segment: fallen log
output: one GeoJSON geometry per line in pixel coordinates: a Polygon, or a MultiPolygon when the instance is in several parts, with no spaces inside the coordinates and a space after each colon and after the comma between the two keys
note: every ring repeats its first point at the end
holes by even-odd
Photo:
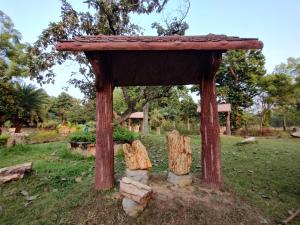
{"type": "Polygon", "coordinates": [[[291,222],[291,221],[299,215],[300,215],[300,208],[298,209],[291,215],[285,220],[282,221],[282,223],[286,225],[291,222]]]}
{"type": "Polygon", "coordinates": [[[135,181],[132,179],[125,177],[124,176],[120,182],[120,192],[123,196],[136,202],[140,204],[146,204],[151,198],[151,196],[153,192],[151,188],[151,187],[148,186],[139,182],[135,181]]]}
{"type": "Polygon", "coordinates": [[[11,181],[22,179],[25,173],[30,172],[32,169],[32,162],[28,162],[30,163],[26,163],[13,166],[9,167],[1,168],[0,171],[0,184],[2,184],[11,181]]]}

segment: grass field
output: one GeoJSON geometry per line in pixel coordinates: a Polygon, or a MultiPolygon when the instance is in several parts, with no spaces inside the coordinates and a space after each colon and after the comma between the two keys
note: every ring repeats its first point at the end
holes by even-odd
{"type": "MultiPolygon", "coordinates": [[[[92,199],[86,198],[87,194],[92,195],[95,199],[114,194],[117,190],[117,185],[113,190],[105,192],[97,192],[93,190],[94,159],[72,154],[68,151],[64,142],[29,145],[21,145],[6,149],[0,149],[0,168],[29,161],[33,161],[33,172],[21,180],[0,186],[0,224],[74,224],[74,213],[78,207],[88,203],[92,199]],[[30,202],[19,192],[26,190],[30,195],[37,198],[30,202]]],[[[237,137],[222,137],[222,155],[224,179],[226,190],[233,192],[251,204],[260,208],[266,216],[276,222],[286,218],[289,211],[300,207],[300,140],[288,138],[282,139],[259,139],[257,144],[240,146],[234,145],[241,139],[237,137]]],[[[141,139],[146,146],[153,164],[152,174],[167,171],[167,150],[164,136],[150,135],[141,139]]],[[[192,171],[196,177],[201,175],[200,160],[200,138],[192,135],[193,165],[192,171]]],[[[117,179],[123,175],[125,167],[123,156],[119,154],[115,159],[115,170],[117,179]]],[[[120,210],[119,203],[112,201],[106,204],[115,205],[116,210],[120,210]]],[[[300,224],[299,220],[292,224],[300,224]]],[[[79,224],[89,224],[87,221],[79,224]]],[[[100,201],[96,204],[105,204],[100,201]]],[[[102,221],[98,223],[106,224],[102,221]]]]}

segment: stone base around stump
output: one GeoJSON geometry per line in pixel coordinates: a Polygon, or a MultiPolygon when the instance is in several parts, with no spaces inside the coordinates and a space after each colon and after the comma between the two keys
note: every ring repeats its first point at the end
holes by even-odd
{"type": "Polygon", "coordinates": [[[125,197],[124,199],[123,197],[122,204],[123,210],[124,210],[126,214],[132,217],[137,217],[145,208],[147,204],[148,203],[142,204],[140,204],[130,199],[125,197]]]}
{"type": "Polygon", "coordinates": [[[147,170],[131,170],[127,168],[126,169],[126,177],[130,178],[141,183],[146,184],[148,183],[149,177],[149,171],[147,170]]]}
{"type": "Polygon", "coordinates": [[[168,179],[167,177],[168,182],[169,182],[177,186],[182,187],[188,186],[192,184],[192,176],[190,174],[182,175],[177,175],[174,173],[169,171],[168,174],[168,179]]]}

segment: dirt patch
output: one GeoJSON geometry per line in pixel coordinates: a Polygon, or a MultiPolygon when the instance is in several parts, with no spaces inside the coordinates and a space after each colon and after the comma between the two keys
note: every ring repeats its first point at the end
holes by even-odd
{"type": "Polygon", "coordinates": [[[153,199],[143,213],[137,219],[131,219],[123,212],[121,204],[121,197],[115,189],[113,192],[96,192],[92,190],[89,192],[80,206],[76,208],[69,224],[128,224],[163,225],[167,224],[178,225],[188,224],[215,225],[243,225],[274,224],[266,219],[257,208],[249,205],[233,194],[228,192],[213,191],[200,186],[200,181],[194,178],[193,185],[185,188],[176,187],[166,182],[166,177],[157,175],[150,178],[150,185],[154,191],[153,199]]]}

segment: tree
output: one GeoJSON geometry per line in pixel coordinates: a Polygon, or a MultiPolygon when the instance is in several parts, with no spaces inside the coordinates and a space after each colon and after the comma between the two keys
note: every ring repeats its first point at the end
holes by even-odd
{"type": "MultiPolygon", "coordinates": [[[[218,101],[224,103],[222,102],[230,103],[232,107],[231,118],[233,128],[237,129],[242,126],[241,120],[243,113],[244,109],[248,108],[254,104],[254,99],[260,92],[258,84],[261,77],[265,75],[266,72],[264,67],[265,61],[264,55],[262,54],[261,50],[233,50],[227,52],[223,55],[223,59],[219,69],[217,73],[216,80],[218,101]]],[[[192,91],[197,91],[199,90],[198,86],[193,86],[192,91]]]]}
{"type": "Polygon", "coordinates": [[[295,106],[296,102],[295,87],[292,82],[292,76],[282,73],[276,74],[278,73],[273,73],[262,78],[260,82],[261,91],[260,95],[261,103],[261,128],[264,124],[266,114],[267,116],[271,111],[271,107],[281,113],[283,120],[282,126],[284,131],[286,130],[286,115],[289,110],[295,106]]]}
{"type": "Polygon", "coordinates": [[[14,87],[12,80],[17,78],[24,77],[29,75],[28,61],[25,50],[28,45],[21,43],[21,36],[20,32],[15,29],[12,21],[8,15],[4,14],[0,9],[0,94],[0,135],[1,133],[1,128],[4,122],[7,120],[10,113],[14,108],[14,103],[11,92],[14,87]]]}
{"type": "Polygon", "coordinates": [[[14,123],[15,127],[15,133],[20,133],[21,129],[24,124],[28,124],[33,121],[38,122],[44,118],[45,114],[45,105],[47,102],[48,96],[43,89],[38,89],[31,85],[21,84],[16,82],[14,83],[9,97],[12,99],[13,106],[10,105],[6,106],[10,109],[7,118],[14,123]]]}
{"type": "MultiPolygon", "coordinates": [[[[43,31],[39,39],[30,50],[31,71],[34,77],[41,83],[49,82],[53,82],[55,76],[52,67],[57,64],[61,64],[66,61],[73,61],[79,63],[79,73],[83,75],[83,79],[72,78],[69,83],[79,87],[87,99],[95,99],[94,76],[92,69],[83,53],[65,52],[56,52],[55,47],[57,40],[74,38],[75,36],[104,34],[107,35],[135,35],[140,33],[140,27],[130,22],[130,14],[149,14],[153,12],[160,13],[164,7],[168,0],[119,0],[114,1],[98,0],[90,0],[84,1],[96,12],[93,15],[89,12],[76,12],[66,0],[62,0],[61,15],[62,20],[58,22],[49,24],[48,28],[43,31]],[[39,71],[48,71],[42,75],[39,71]]],[[[126,120],[131,113],[154,99],[169,95],[170,87],[137,87],[131,88],[123,87],[121,88],[127,108],[122,114],[119,122],[126,120]]],[[[184,23],[182,18],[170,26],[176,28],[182,35],[187,28],[187,24],[181,26],[180,23],[184,23]],[[182,31],[177,29],[184,29],[182,31]]]]}
{"type": "Polygon", "coordinates": [[[65,92],[63,92],[55,98],[50,109],[50,110],[56,114],[56,116],[60,117],[61,124],[62,123],[64,123],[67,119],[65,116],[73,110],[77,111],[78,110],[79,111],[81,106],[80,104],[80,100],[73,97],[65,92]]]}

